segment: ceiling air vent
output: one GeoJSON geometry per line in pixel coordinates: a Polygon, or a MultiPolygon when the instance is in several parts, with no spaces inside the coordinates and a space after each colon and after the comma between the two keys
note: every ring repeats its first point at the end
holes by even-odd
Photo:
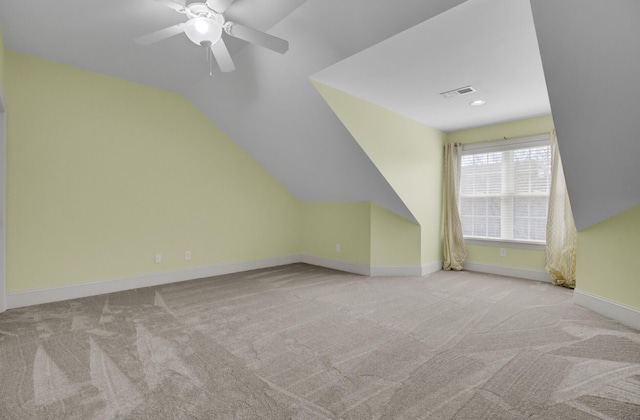
{"type": "Polygon", "coordinates": [[[440,95],[444,98],[450,98],[467,94],[472,93],[476,91],[473,87],[469,86],[464,86],[466,87],[463,87],[448,91],[440,93],[440,95]]]}

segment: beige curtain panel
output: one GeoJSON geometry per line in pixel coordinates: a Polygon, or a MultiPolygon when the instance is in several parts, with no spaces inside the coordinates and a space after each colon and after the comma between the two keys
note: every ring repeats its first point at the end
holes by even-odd
{"type": "Polygon", "coordinates": [[[444,180],[444,237],[443,270],[463,270],[466,257],[466,252],[464,242],[463,232],[458,209],[458,199],[460,180],[460,166],[462,150],[462,144],[458,143],[449,143],[445,145],[444,180]]]}
{"type": "Polygon", "coordinates": [[[575,288],[576,282],[576,260],[577,234],[565,181],[563,169],[554,131],[551,135],[552,145],[552,175],[546,231],[546,269],[555,284],[570,288],[575,288]]]}

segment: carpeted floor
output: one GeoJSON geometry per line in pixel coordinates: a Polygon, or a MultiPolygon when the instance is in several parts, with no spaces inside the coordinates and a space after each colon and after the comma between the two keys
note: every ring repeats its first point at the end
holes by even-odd
{"type": "Polygon", "coordinates": [[[572,291],[548,284],[467,272],[440,272],[424,278],[368,278],[301,264],[280,267],[12,310],[0,315],[0,419],[415,419],[640,419],[640,333],[572,304],[572,291]]]}

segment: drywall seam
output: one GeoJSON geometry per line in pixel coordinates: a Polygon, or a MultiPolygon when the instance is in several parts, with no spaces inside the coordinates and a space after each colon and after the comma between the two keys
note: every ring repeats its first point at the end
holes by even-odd
{"type": "Polygon", "coordinates": [[[635,329],[640,330],[640,310],[615,301],[610,300],[581,290],[575,289],[573,296],[573,303],[626,325],[635,329]]]}
{"type": "Polygon", "coordinates": [[[466,262],[464,266],[465,270],[486,273],[520,278],[544,282],[550,283],[552,282],[550,277],[546,271],[520,268],[516,267],[503,266],[471,262],[466,262]]]}

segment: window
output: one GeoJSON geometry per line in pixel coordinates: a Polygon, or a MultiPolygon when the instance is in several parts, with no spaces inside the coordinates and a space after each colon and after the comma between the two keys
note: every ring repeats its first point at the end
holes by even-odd
{"type": "Polygon", "coordinates": [[[468,145],[464,146],[461,162],[459,205],[464,237],[472,239],[513,241],[545,244],[548,203],[551,179],[551,152],[549,135],[544,135],[504,141],[468,145]]]}

